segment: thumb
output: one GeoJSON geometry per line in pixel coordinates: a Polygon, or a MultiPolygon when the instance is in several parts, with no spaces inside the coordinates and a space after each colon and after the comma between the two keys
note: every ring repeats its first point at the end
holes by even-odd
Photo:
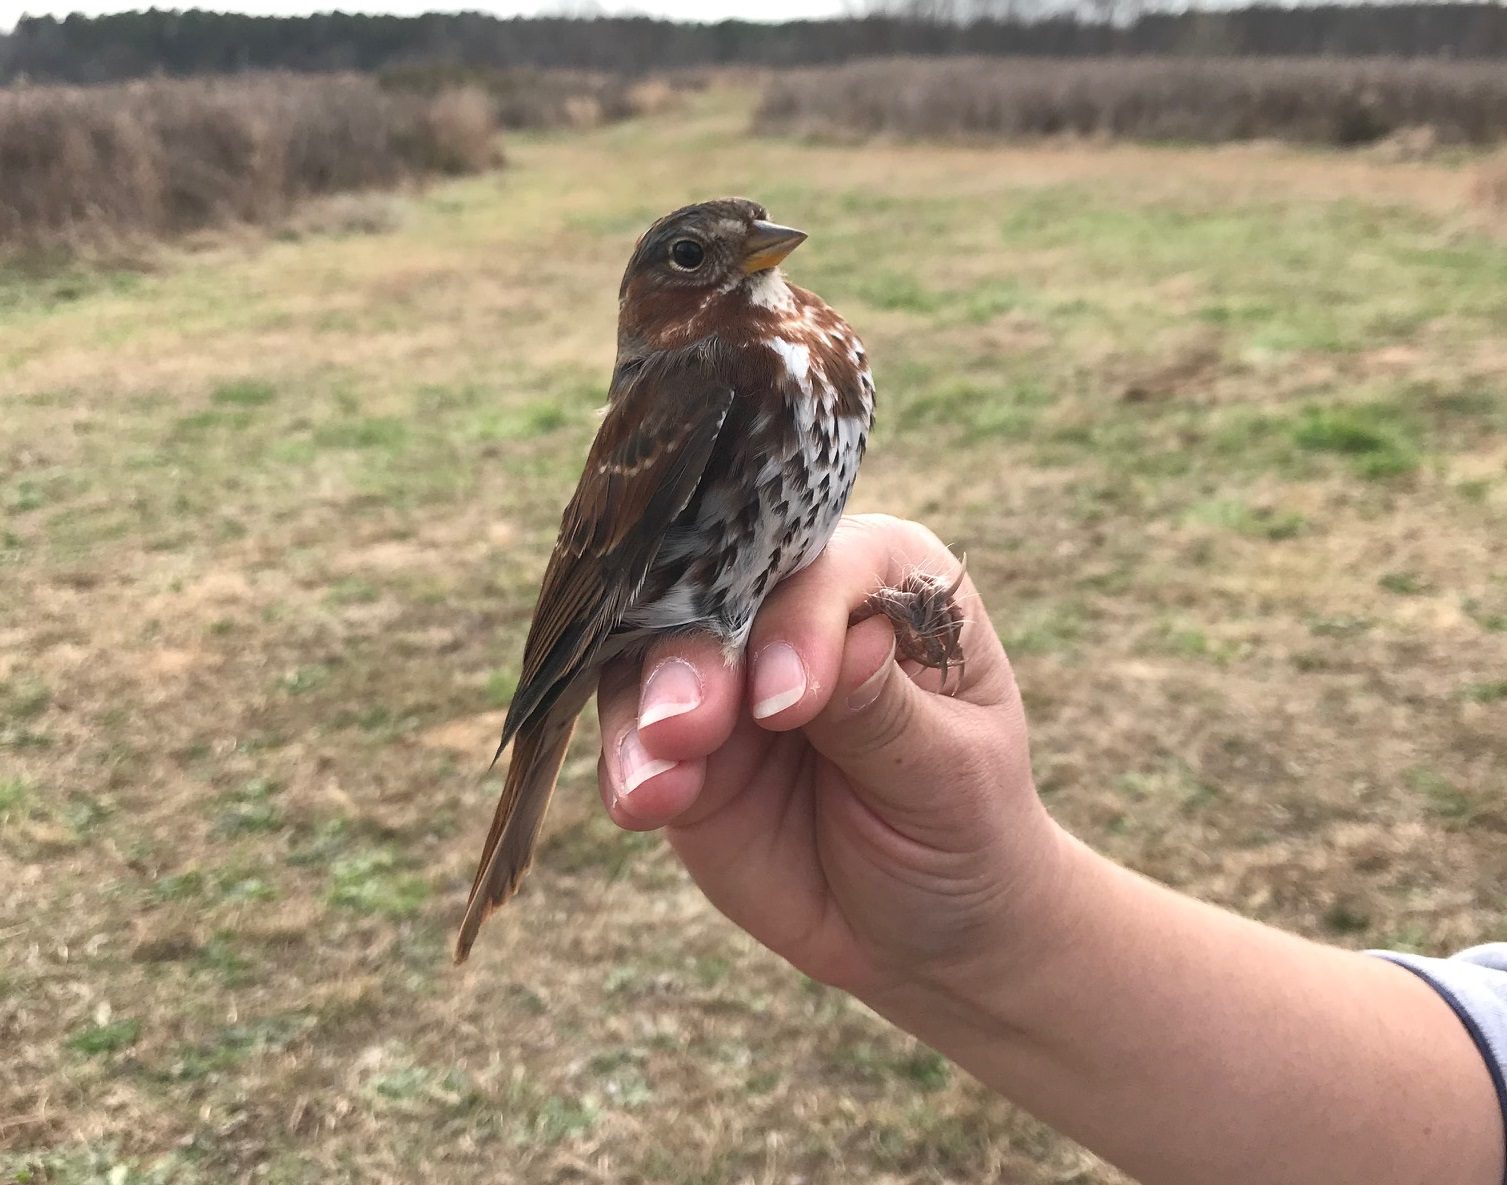
{"type": "Polygon", "coordinates": [[[998,825],[1000,782],[1009,782],[1012,771],[1029,776],[1023,728],[999,730],[999,718],[987,707],[924,690],[896,660],[893,628],[883,616],[862,621],[847,632],[840,670],[826,708],[803,729],[812,745],[845,775],[855,796],[879,818],[906,837],[933,848],[961,853],[971,851],[998,825]]]}

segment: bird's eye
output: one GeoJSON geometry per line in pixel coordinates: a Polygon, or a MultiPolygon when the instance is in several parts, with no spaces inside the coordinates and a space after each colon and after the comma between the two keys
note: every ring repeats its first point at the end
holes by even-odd
{"type": "Polygon", "coordinates": [[[689,239],[683,239],[674,243],[670,252],[671,261],[677,268],[687,271],[693,271],[700,267],[704,260],[705,254],[703,247],[696,241],[689,239]]]}

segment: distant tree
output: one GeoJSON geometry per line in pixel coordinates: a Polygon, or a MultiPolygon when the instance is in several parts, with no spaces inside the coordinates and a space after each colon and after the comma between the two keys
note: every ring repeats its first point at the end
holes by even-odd
{"type": "MultiPolygon", "coordinates": [[[[1170,54],[1306,55],[1507,58],[1507,6],[1498,0],[1453,3],[1345,4],[1287,7],[1264,3],[1241,9],[1173,11],[1149,9],[1142,0],[856,0],[851,17],[775,25],[741,21],[695,26],[642,17],[574,17],[498,18],[475,12],[402,17],[333,12],[297,18],[154,9],[97,17],[24,17],[0,43],[0,82],[16,78],[91,83],[155,74],[182,75],[277,69],[301,71],[374,70],[423,62],[486,69],[515,66],[570,67],[629,73],[723,64],[800,65],[879,55],[968,53],[1041,55],[1170,54]]],[[[588,11],[598,0],[570,0],[574,12],[588,11]]]]}

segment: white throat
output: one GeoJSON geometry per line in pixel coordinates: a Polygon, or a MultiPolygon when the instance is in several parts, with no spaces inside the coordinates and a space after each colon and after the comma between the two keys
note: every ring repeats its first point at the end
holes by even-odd
{"type": "Polygon", "coordinates": [[[744,285],[749,301],[753,306],[782,312],[793,312],[795,308],[794,295],[779,269],[775,267],[756,273],[745,280],[744,285]]]}

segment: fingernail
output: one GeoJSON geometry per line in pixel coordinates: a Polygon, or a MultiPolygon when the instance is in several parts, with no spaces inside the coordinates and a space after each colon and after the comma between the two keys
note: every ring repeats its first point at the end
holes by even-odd
{"type": "Polygon", "coordinates": [[[890,673],[890,667],[895,657],[895,645],[892,641],[889,652],[874,673],[850,694],[847,699],[847,706],[851,711],[858,712],[870,706],[879,696],[890,673]]]}
{"type": "Polygon", "coordinates": [[[626,797],[648,780],[676,767],[676,762],[653,758],[644,747],[639,737],[637,728],[629,727],[618,742],[618,757],[623,783],[619,798],[626,797]]]}
{"type": "Polygon", "coordinates": [[[703,694],[700,679],[694,668],[682,659],[671,659],[661,663],[652,671],[642,691],[638,727],[643,729],[654,723],[690,712],[701,705],[703,694]]]}
{"type": "Polygon", "coordinates": [[[793,647],[784,642],[776,642],[763,649],[755,658],[752,681],[753,717],[762,720],[786,709],[799,702],[807,691],[807,677],[803,664],[793,647]]]}

